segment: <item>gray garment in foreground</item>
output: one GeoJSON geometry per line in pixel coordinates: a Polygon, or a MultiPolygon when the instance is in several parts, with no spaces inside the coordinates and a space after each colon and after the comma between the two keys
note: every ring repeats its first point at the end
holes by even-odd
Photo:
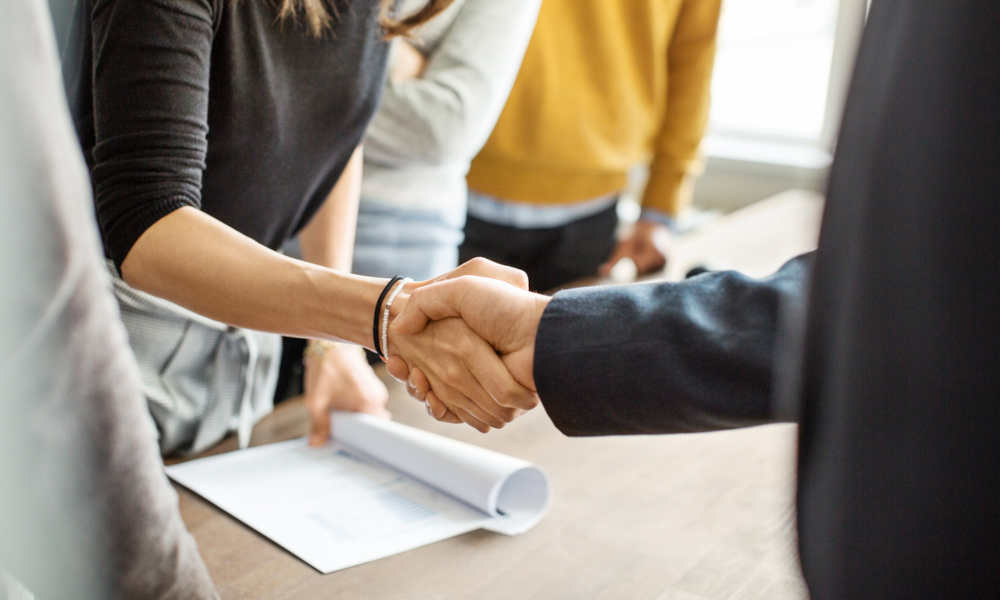
{"type": "Polygon", "coordinates": [[[155,433],[142,399],[137,369],[130,353],[103,265],[82,156],[78,150],[61,86],[51,26],[45,0],[21,0],[9,4],[0,25],[0,188],[4,214],[0,222],[0,416],[0,570],[7,571],[40,598],[139,598],[192,599],[217,597],[209,575],[179,515],[176,496],[165,477],[155,443],[155,433]]]}
{"type": "Polygon", "coordinates": [[[281,358],[281,337],[276,334],[234,327],[208,318],[130,286],[119,277],[112,263],[108,261],[115,296],[131,349],[142,360],[137,362],[144,396],[159,435],[158,444],[162,455],[200,453],[218,443],[229,433],[236,431],[240,449],[248,446],[253,426],[273,410],[273,400],[281,358]]]}

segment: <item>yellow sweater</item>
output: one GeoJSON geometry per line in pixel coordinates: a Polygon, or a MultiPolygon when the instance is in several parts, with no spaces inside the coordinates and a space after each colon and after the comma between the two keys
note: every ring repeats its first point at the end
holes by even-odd
{"type": "Polygon", "coordinates": [[[473,190],[510,201],[537,204],[566,204],[580,202],[623,190],[629,168],[648,160],[651,178],[643,198],[643,206],[674,216],[687,200],[688,178],[698,170],[698,147],[707,123],[710,85],[721,0],[543,0],[538,23],[516,83],[494,132],[472,165],[467,181],[473,190]]]}

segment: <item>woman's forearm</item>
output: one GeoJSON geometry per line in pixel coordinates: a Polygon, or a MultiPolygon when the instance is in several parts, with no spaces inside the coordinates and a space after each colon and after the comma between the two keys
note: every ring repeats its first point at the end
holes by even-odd
{"type": "Polygon", "coordinates": [[[122,275],[125,281],[136,288],[166,299],[213,319],[233,325],[291,336],[341,340],[371,347],[373,307],[386,280],[356,276],[304,261],[293,259],[271,250],[195,208],[183,207],[159,220],[137,240],[122,265],[122,275]]]}
{"type": "MultiPolygon", "coordinates": [[[[371,348],[374,306],[387,280],[352,275],[284,256],[267,248],[193,207],[183,207],[165,216],[148,228],[131,248],[122,265],[122,275],[129,284],[211,318],[237,326],[293,336],[345,341],[371,348]]],[[[466,421],[484,432],[489,427],[500,427],[515,416],[513,409],[492,407],[489,398],[530,398],[535,395],[512,378],[492,348],[456,319],[446,332],[435,327],[412,335],[413,344],[396,334],[394,354],[426,375],[436,389],[446,390],[453,406],[464,406],[466,421]]],[[[483,260],[473,260],[447,274],[447,279],[472,275],[499,278],[526,288],[524,273],[483,260]]],[[[423,284],[412,284],[391,306],[396,315],[405,309],[411,291],[423,284]]]]}

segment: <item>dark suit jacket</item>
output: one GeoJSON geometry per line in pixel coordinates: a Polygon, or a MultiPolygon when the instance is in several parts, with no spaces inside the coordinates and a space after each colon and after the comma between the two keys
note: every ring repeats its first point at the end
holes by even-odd
{"type": "Polygon", "coordinates": [[[697,431],[795,418],[800,422],[798,514],[801,562],[813,599],[1000,598],[1000,501],[992,491],[1000,488],[1000,299],[996,290],[1000,273],[1000,157],[1000,4],[994,0],[874,0],[860,53],[831,178],[819,250],[813,258],[798,258],[769,279],[757,281],[732,273],[708,274],[683,283],[569,291],[557,295],[542,318],[536,347],[535,376],[543,403],[556,425],[570,435],[697,431]]]}

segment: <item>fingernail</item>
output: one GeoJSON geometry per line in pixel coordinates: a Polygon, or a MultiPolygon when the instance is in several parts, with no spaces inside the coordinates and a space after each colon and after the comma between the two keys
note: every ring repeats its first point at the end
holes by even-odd
{"type": "Polygon", "coordinates": [[[426,411],[429,416],[434,417],[430,404],[425,401],[425,403],[424,401],[426,411]]]}

